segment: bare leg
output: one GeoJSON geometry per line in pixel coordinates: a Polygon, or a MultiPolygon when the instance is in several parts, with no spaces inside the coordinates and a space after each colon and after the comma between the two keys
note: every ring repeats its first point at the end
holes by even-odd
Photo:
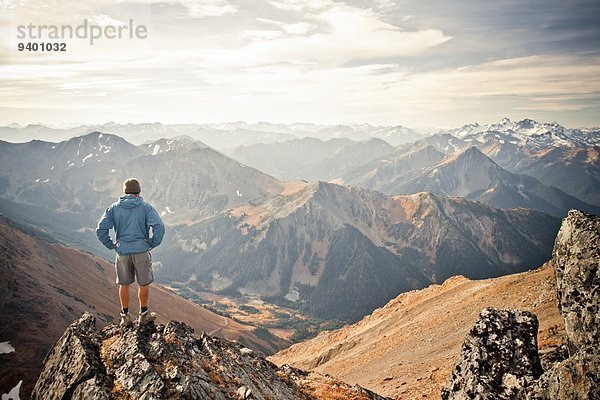
{"type": "Polygon", "coordinates": [[[129,285],[120,285],[119,288],[119,293],[120,303],[122,308],[128,308],[129,306],[129,297],[130,299],[129,290],[129,285]]]}
{"type": "Polygon", "coordinates": [[[147,307],[148,305],[149,291],[149,286],[151,285],[140,285],[138,291],[139,302],[140,308],[141,310],[141,307],[147,307]]]}

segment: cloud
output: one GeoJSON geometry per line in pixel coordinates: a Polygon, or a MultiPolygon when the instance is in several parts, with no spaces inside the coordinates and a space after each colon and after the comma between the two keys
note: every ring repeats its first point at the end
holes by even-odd
{"type": "Polygon", "coordinates": [[[19,6],[22,6],[26,3],[22,0],[0,0],[0,9],[10,10],[14,9],[19,6]]]}
{"type": "Polygon", "coordinates": [[[193,18],[216,17],[224,16],[224,15],[236,13],[238,9],[238,7],[223,0],[179,0],[180,3],[188,9],[189,16],[193,18]]]}
{"type": "Polygon", "coordinates": [[[104,27],[109,26],[124,26],[128,25],[124,22],[117,19],[115,19],[105,14],[98,14],[100,15],[95,15],[90,18],[90,24],[92,25],[96,25],[104,27]]]}
{"type": "Polygon", "coordinates": [[[402,123],[417,126],[426,123],[443,126],[463,123],[469,120],[483,118],[494,119],[505,114],[517,113],[532,116],[537,112],[568,112],[585,110],[597,98],[600,91],[600,59],[591,59],[586,63],[578,63],[574,57],[536,56],[495,61],[467,67],[421,73],[411,73],[398,64],[374,64],[351,67],[332,66],[320,68],[308,69],[301,65],[271,65],[248,68],[234,72],[230,70],[200,70],[196,72],[212,85],[204,89],[206,95],[213,98],[217,103],[231,97],[236,99],[235,104],[244,103],[247,110],[261,116],[261,108],[267,109],[269,104],[289,105],[286,110],[278,109],[278,115],[291,121],[303,119],[301,115],[310,115],[316,120],[332,122],[350,120],[357,122],[368,120],[375,123],[402,123]]]}
{"type": "Polygon", "coordinates": [[[274,21],[267,22],[279,26],[283,32],[296,34],[282,37],[269,36],[269,40],[256,41],[256,35],[248,34],[251,41],[240,49],[222,52],[215,62],[222,62],[228,65],[260,65],[276,63],[342,65],[351,62],[366,64],[377,58],[403,57],[416,55],[447,42],[451,37],[436,29],[407,31],[383,21],[379,16],[369,9],[362,9],[342,4],[333,4],[329,2],[307,2],[285,1],[285,7],[306,7],[317,11],[306,14],[314,23],[305,21],[293,24],[274,21]],[[312,29],[316,24],[320,26],[319,30],[312,29]]]}
{"type": "Polygon", "coordinates": [[[284,10],[302,11],[311,10],[318,10],[323,9],[330,6],[334,4],[334,2],[330,0],[270,0],[269,3],[275,7],[284,10]]]}
{"type": "MultiPolygon", "coordinates": [[[[118,3],[125,4],[129,3],[147,6],[153,5],[168,6],[182,6],[187,11],[178,17],[182,19],[191,18],[221,17],[238,12],[238,6],[232,2],[225,0],[119,0],[118,3]]],[[[105,2],[108,4],[114,4],[114,1],[110,0],[99,0],[105,2]]]]}
{"type": "Polygon", "coordinates": [[[392,8],[396,6],[396,1],[392,0],[374,0],[374,4],[375,8],[382,10],[387,10],[392,8]]]}
{"type": "MultiPolygon", "coordinates": [[[[557,37],[564,39],[567,29],[546,38],[548,30],[534,31],[543,22],[559,28],[548,9],[536,10],[530,5],[527,13],[516,14],[522,5],[488,3],[467,7],[459,1],[450,14],[444,3],[402,2],[402,7],[389,0],[341,3],[329,0],[257,0],[253,2],[173,0],[98,0],[93,3],[63,0],[50,13],[38,3],[0,0],[0,8],[16,5],[16,9],[0,14],[0,27],[9,29],[0,41],[0,121],[48,119],[51,123],[77,119],[192,121],[251,120],[309,121],[334,123],[343,121],[416,125],[461,125],[464,121],[494,119],[497,115],[549,116],[553,119],[584,114],[597,125],[600,90],[600,57],[592,57],[593,51],[551,51],[557,37]],[[65,54],[16,52],[15,23],[81,23],[84,17],[103,25],[131,19],[150,28],[148,40],[99,41],[90,47],[86,41],[70,40],[65,54]]],[[[579,48],[585,48],[585,40],[578,37],[579,48]]],[[[555,17],[569,19],[569,13],[555,17]]]]}
{"type": "Polygon", "coordinates": [[[308,33],[315,28],[315,25],[307,22],[289,23],[285,23],[278,21],[273,20],[264,18],[257,18],[257,21],[263,22],[272,25],[279,27],[282,31],[288,34],[299,35],[303,35],[308,33]]]}
{"type": "Polygon", "coordinates": [[[528,56],[494,61],[477,65],[459,68],[455,70],[431,74],[434,78],[438,90],[443,94],[457,98],[467,96],[491,96],[504,95],[539,96],[556,94],[591,95],[600,93],[600,82],[597,78],[600,74],[600,57],[594,57],[589,59],[584,63],[572,56],[528,56]]]}

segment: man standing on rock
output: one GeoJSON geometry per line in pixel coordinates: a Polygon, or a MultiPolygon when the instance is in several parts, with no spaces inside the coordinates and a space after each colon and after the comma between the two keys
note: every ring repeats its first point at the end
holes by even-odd
{"type": "Polygon", "coordinates": [[[126,327],[131,325],[131,320],[129,316],[129,285],[137,280],[139,286],[138,293],[140,309],[138,322],[140,326],[147,324],[155,319],[155,314],[148,311],[149,285],[154,281],[150,250],[160,245],[165,232],[164,225],[156,210],[142,199],[140,183],[137,179],[131,178],[125,181],[123,189],[125,194],[120,197],[118,201],[107,208],[99,222],[96,231],[97,238],[108,248],[116,251],[115,265],[117,278],[116,282],[119,286],[119,295],[121,307],[120,318],[120,327],[126,327]],[[115,242],[109,237],[109,231],[113,227],[117,238],[115,242]],[[152,236],[150,236],[150,227],[152,231],[152,236]]]}

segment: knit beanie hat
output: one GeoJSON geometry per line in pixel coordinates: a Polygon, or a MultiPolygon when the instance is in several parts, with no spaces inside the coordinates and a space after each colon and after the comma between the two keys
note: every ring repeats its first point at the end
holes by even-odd
{"type": "Polygon", "coordinates": [[[129,178],[124,182],[123,186],[123,190],[125,194],[138,194],[142,191],[141,190],[140,184],[138,180],[134,178],[129,178]]]}

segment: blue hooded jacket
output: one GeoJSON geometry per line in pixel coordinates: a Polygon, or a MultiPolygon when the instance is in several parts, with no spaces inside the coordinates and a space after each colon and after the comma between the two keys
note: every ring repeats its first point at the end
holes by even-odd
{"type": "Polygon", "coordinates": [[[164,225],[156,210],[149,204],[143,201],[142,197],[130,194],[119,197],[119,201],[107,208],[99,222],[96,231],[96,235],[103,245],[110,249],[115,249],[120,255],[137,253],[141,253],[158,246],[162,241],[165,231],[164,225]],[[109,230],[114,228],[116,235],[116,247],[109,235],[109,230]],[[152,228],[152,237],[150,237],[150,228],[152,228]]]}

